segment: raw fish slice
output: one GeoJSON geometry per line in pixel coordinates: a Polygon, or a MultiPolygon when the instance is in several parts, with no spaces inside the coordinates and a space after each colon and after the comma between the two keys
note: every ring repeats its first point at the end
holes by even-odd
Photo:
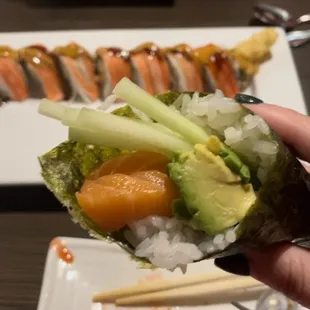
{"type": "Polygon", "coordinates": [[[158,171],[141,171],[131,175],[121,174],[110,174],[93,181],[87,181],[76,195],[78,202],[84,213],[96,223],[101,230],[108,231],[116,231],[122,228],[131,222],[139,220],[151,215],[166,216],[172,216],[172,202],[178,198],[178,192],[175,185],[166,174],[158,171]]]}
{"type": "Polygon", "coordinates": [[[171,78],[169,69],[168,64],[165,58],[160,58],[160,56],[153,55],[148,57],[151,74],[153,78],[154,87],[155,89],[155,93],[158,94],[166,92],[170,90],[171,86],[171,78]]]}
{"type": "Polygon", "coordinates": [[[131,51],[130,56],[132,68],[133,76],[133,81],[142,88],[146,90],[147,92],[151,94],[155,94],[155,90],[153,86],[153,81],[151,72],[148,63],[148,56],[147,52],[143,50],[138,50],[140,51],[131,51]]]}
{"type": "Polygon", "coordinates": [[[221,89],[226,97],[234,97],[234,95],[240,91],[239,85],[238,84],[236,72],[234,68],[233,61],[225,52],[223,49],[212,44],[211,44],[195,49],[195,55],[203,66],[205,78],[205,88],[207,92],[213,92],[217,89],[221,89]]]}
{"type": "Polygon", "coordinates": [[[174,90],[181,92],[188,91],[198,91],[202,92],[204,91],[202,75],[201,69],[194,56],[192,51],[190,47],[184,44],[182,44],[172,48],[166,50],[166,56],[169,62],[170,67],[172,74],[174,78],[173,86],[174,90]]]}
{"type": "Polygon", "coordinates": [[[221,53],[217,53],[212,56],[209,62],[206,66],[206,70],[209,70],[215,80],[215,84],[217,89],[221,89],[226,97],[233,98],[240,90],[237,80],[234,68],[230,60],[225,54],[221,53]]]}
{"type": "Polygon", "coordinates": [[[116,48],[100,48],[96,50],[97,60],[97,70],[99,74],[100,83],[101,91],[101,95],[102,99],[104,99],[111,94],[116,84],[124,77],[131,79],[131,69],[129,60],[128,53],[120,49],[116,48]]]}
{"type": "Polygon", "coordinates": [[[25,76],[19,61],[18,53],[14,50],[6,46],[0,46],[0,98],[7,100],[9,99],[17,101],[21,101],[25,100],[28,96],[28,90],[26,81],[25,76]]]}
{"type": "Polygon", "coordinates": [[[139,46],[135,49],[133,53],[142,54],[144,59],[147,64],[149,73],[151,77],[153,93],[156,94],[162,93],[170,90],[171,83],[171,79],[168,64],[163,52],[159,48],[158,46],[153,43],[146,43],[139,46]]]}
{"type": "Polygon", "coordinates": [[[131,174],[135,172],[149,170],[155,170],[159,171],[163,173],[167,173],[167,166],[169,162],[168,158],[158,153],[152,152],[148,152],[140,151],[138,152],[121,155],[111,160],[106,161],[91,173],[88,177],[88,179],[94,180],[104,175],[116,173],[131,174]]]}
{"type": "Polygon", "coordinates": [[[81,99],[85,102],[91,102],[97,100],[99,97],[99,91],[98,86],[96,81],[95,68],[95,64],[91,56],[86,50],[74,43],[70,43],[69,45],[63,47],[59,47],[54,50],[54,54],[57,56],[59,68],[61,72],[66,83],[67,87],[69,91],[69,96],[79,95],[81,99]]]}
{"type": "Polygon", "coordinates": [[[51,100],[55,101],[59,101],[64,99],[64,93],[61,85],[61,81],[59,75],[57,71],[55,62],[53,58],[49,55],[45,47],[37,45],[33,45],[22,49],[19,52],[20,57],[26,71],[29,83],[30,88],[31,96],[37,98],[41,98],[45,97],[51,100]]]}

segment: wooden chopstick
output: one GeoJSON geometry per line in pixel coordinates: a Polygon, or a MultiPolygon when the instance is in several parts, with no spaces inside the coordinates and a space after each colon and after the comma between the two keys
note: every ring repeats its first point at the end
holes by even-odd
{"type": "Polygon", "coordinates": [[[197,284],[212,282],[234,277],[237,277],[226,272],[218,271],[220,272],[210,274],[206,274],[190,276],[183,276],[176,279],[168,280],[160,280],[154,281],[150,283],[134,285],[110,291],[106,291],[94,294],[92,301],[95,302],[99,302],[103,303],[114,302],[116,299],[128,297],[134,295],[150,293],[162,291],[172,289],[184,287],[197,284]]]}
{"type": "Polygon", "coordinates": [[[178,306],[189,305],[194,306],[220,303],[243,299],[253,299],[253,296],[257,297],[262,291],[262,284],[250,277],[230,277],[232,278],[227,278],[222,281],[208,282],[209,283],[198,284],[187,287],[177,288],[151,293],[135,295],[116,299],[115,304],[119,306],[178,306]],[[253,287],[257,290],[252,290],[253,287]]]}

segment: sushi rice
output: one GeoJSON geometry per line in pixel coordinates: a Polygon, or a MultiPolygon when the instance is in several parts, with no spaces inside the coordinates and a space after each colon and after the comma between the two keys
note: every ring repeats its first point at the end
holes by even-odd
{"type": "Polygon", "coordinates": [[[202,259],[208,253],[223,249],[236,240],[234,228],[228,229],[224,234],[219,234],[212,238],[200,231],[196,231],[182,222],[174,218],[161,217],[157,216],[150,216],[146,218],[128,225],[130,227],[125,232],[125,236],[135,249],[135,256],[148,259],[153,265],[167,269],[173,269],[184,266],[195,261],[202,259]]]}
{"type": "MultiPolygon", "coordinates": [[[[260,117],[244,111],[237,102],[232,99],[224,97],[222,91],[218,90],[213,94],[201,97],[196,93],[191,97],[186,94],[181,94],[169,108],[177,111],[209,132],[215,131],[231,149],[246,156],[247,160],[256,165],[258,178],[263,184],[269,171],[276,158],[278,146],[272,139],[269,127],[260,117]]],[[[167,269],[174,269],[178,267],[183,267],[188,264],[201,259],[206,255],[219,250],[223,250],[231,243],[236,241],[236,227],[231,227],[224,232],[213,237],[207,236],[205,232],[196,231],[178,219],[156,216],[150,216],[144,219],[129,224],[125,232],[125,237],[135,249],[135,256],[148,259],[153,265],[167,269]]],[[[103,111],[108,108],[116,98],[113,94],[107,98],[102,107],[103,111]]],[[[143,114],[140,110],[138,115],[143,114]]]]}

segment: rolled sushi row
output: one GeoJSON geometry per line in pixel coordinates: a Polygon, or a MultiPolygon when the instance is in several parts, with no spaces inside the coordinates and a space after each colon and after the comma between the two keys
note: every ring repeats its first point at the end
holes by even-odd
{"type": "Polygon", "coordinates": [[[65,46],[56,47],[52,52],[40,45],[31,45],[19,50],[15,50],[7,46],[0,47],[0,99],[5,100],[23,101],[28,98],[47,98],[54,101],[73,99],[84,102],[92,102],[98,99],[104,99],[111,94],[114,87],[124,76],[128,78],[151,94],[157,94],[172,90],[180,92],[189,91],[212,92],[216,89],[221,89],[227,97],[232,97],[240,90],[241,86],[238,76],[238,63],[223,50],[216,46],[210,44],[196,49],[184,44],[169,48],[160,48],[151,42],[139,46],[132,50],[128,51],[118,48],[98,48],[94,57],[83,47],[75,43],[71,43],[65,46]]]}

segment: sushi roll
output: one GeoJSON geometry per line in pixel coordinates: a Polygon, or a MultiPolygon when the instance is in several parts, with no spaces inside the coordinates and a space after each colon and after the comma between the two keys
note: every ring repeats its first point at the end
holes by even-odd
{"type": "Polygon", "coordinates": [[[230,55],[233,60],[240,87],[242,90],[249,86],[252,82],[255,76],[259,71],[261,64],[268,60],[272,57],[271,50],[276,41],[278,37],[278,33],[275,29],[271,28],[267,28],[255,33],[248,39],[237,44],[236,46],[229,50],[227,50],[227,54],[230,55]]]}
{"type": "Polygon", "coordinates": [[[21,65],[20,66],[18,51],[14,50],[7,46],[0,46],[0,97],[3,101],[7,100],[22,101],[26,99],[29,95],[28,90],[26,78],[21,65]]]}
{"type": "Polygon", "coordinates": [[[96,101],[99,97],[99,89],[95,72],[95,62],[89,53],[82,47],[73,42],[65,46],[56,47],[53,52],[58,68],[61,73],[66,96],[68,98],[74,98],[76,97],[86,103],[96,101]]]}
{"type": "Polygon", "coordinates": [[[222,90],[225,96],[233,98],[240,90],[238,83],[237,76],[233,61],[224,50],[219,47],[211,44],[194,49],[195,55],[201,64],[204,72],[205,88],[207,92],[213,92],[217,89],[222,90]]]}
{"type": "Polygon", "coordinates": [[[159,48],[159,47],[152,43],[145,43],[130,51],[130,55],[133,73],[133,78],[136,84],[145,89],[148,93],[153,94],[157,94],[165,92],[170,90],[171,82],[170,73],[167,61],[164,55],[159,48]]]}
{"type": "Polygon", "coordinates": [[[40,99],[45,97],[51,100],[55,101],[59,101],[64,99],[64,92],[62,88],[61,81],[59,74],[57,70],[55,62],[52,56],[50,55],[45,47],[40,45],[33,45],[19,50],[19,55],[28,79],[28,83],[31,97],[40,99]]]}
{"type": "Polygon", "coordinates": [[[308,222],[310,214],[310,175],[277,135],[272,131],[264,120],[230,98],[226,98],[219,89],[213,94],[169,92],[155,97],[149,94],[127,79],[123,79],[115,86],[115,95],[125,100],[130,105],[112,114],[85,108],[80,110],[70,109],[48,102],[41,102],[39,113],[57,119],[69,127],[69,140],[39,157],[43,177],[48,187],[69,211],[75,221],[97,239],[114,241],[136,258],[154,266],[171,269],[205,259],[241,253],[250,249],[258,249],[273,243],[284,241],[302,242],[309,241],[310,229],[308,222]],[[130,106],[149,116],[149,121],[138,120],[130,106]]]}
{"type": "Polygon", "coordinates": [[[98,48],[96,51],[96,62],[101,92],[101,98],[104,99],[109,96],[116,85],[120,80],[124,77],[131,79],[131,68],[129,60],[129,54],[125,51],[118,48],[98,48]]]}
{"type": "Polygon", "coordinates": [[[167,58],[171,72],[172,76],[173,84],[172,89],[179,92],[192,91],[199,91],[203,93],[204,89],[201,66],[197,61],[192,49],[188,45],[184,44],[180,44],[172,48],[165,49],[165,54],[167,58]]]}

